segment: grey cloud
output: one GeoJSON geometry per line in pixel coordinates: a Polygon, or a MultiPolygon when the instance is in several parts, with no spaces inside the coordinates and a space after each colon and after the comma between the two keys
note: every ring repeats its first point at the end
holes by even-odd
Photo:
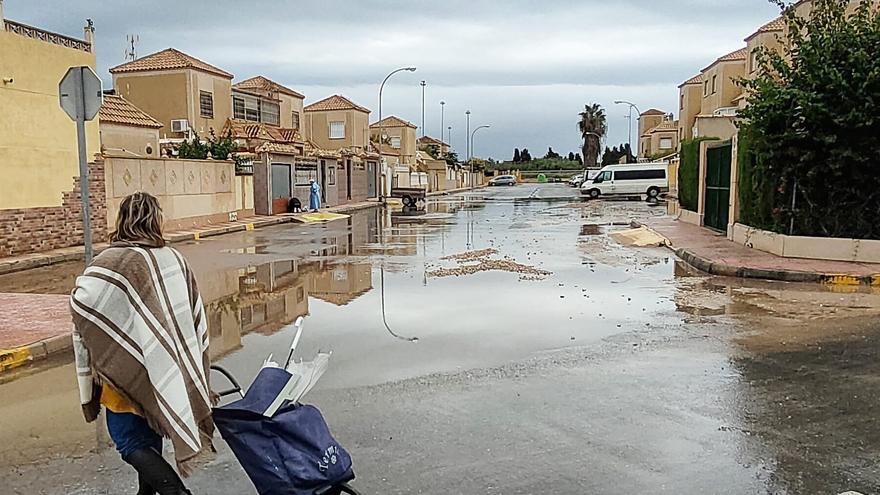
{"type": "MultiPolygon", "coordinates": [[[[744,37],[775,15],[776,9],[764,0],[418,0],[303,0],[207,1],[5,0],[7,17],[79,38],[85,17],[94,19],[97,28],[99,71],[109,83],[107,69],[122,62],[126,34],[140,34],[140,55],[172,46],[234,73],[239,79],[260,73],[306,93],[310,102],[332,93],[344,93],[375,110],[377,84],[391,68],[417,64],[419,72],[394,79],[384,102],[388,109],[418,123],[421,113],[418,80],[429,81],[429,119],[439,131],[438,100],[448,100],[449,123],[461,130],[457,144],[464,153],[463,110],[471,106],[475,117],[494,126],[489,133],[481,134],[476,152],[506,157],[515,145],[543,153],[549,145],[560,151],[574,150],[579,143],[574,124],[577,112],[585,102],[595,101],[609,105],[616,98],[636,99],[640,105],[676,110],[677,85],[719,56],[742,46],[744,37]]],[[[610,108],[612,144],[626,141],[624,109],[610,108]]]]}

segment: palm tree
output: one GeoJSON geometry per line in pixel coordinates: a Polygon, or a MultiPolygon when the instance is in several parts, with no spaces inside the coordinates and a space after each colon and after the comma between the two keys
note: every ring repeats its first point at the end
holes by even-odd
{"type": "Polygon", "coordinates": [[[584,141],[583,148],[582,146],[584,163],[587,168],[595,168],[597,165],[598,157],[601,147],[601,140],[605,135],[607,131],[607,121],[604,109],[598,104],[585,105],[584,111],[579,113],[580,119],[577,125],[584,141]]]}

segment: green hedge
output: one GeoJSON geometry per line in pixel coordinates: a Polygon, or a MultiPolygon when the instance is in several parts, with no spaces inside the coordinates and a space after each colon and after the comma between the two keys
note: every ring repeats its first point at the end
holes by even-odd
{"type": "Polygon", "coordinates": [[[738,188],[740,219],[740,223],[764,230],[787,233],[785,226],[781,224],[782,220],[778,214],[774,214],[774,208],[776,189],[774,182],[766,173],[761,173],[755,154],[752,149],[751,139],[748,130],[744,129],[739,133],[737,158],[738,162],[738,188]]]}
{"type": "Polygon", "coordinates": [[[700,145],[701,142],[711,140],[717,140],[717,138],[702,137],[684,141],[681,144],[680,161],[678,173],[678,197],[680,205],[684,209],[696,212],[698,208],[699,192],[700,145]]]}

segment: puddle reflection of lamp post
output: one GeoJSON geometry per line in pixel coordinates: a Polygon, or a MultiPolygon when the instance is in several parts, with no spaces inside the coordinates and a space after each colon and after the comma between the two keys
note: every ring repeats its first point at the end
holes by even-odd
{"type": "MultiPolygon", "coordinates": [[[[394,332],[388,323],[387,319],[385,289],[385,274],[384,265],[387,254],[386,244],[384,236],[385,230],[384,226],[380,223],[378,227],[379,240],[380,244],[383,248],[383,258],[380,265],[380,301],[383,325],[389,334],[398,339],[409,342],[417,343],[420,340],[416,337],[405,337],[394,332]]],[[[386,217],[383,216],[383,222],[386,217]]]]}

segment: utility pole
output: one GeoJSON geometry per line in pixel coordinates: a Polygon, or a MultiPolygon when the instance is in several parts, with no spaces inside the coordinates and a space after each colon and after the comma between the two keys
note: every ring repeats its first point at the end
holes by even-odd
{"type": "Polygon", "coordinates": [[[467,143],[466,148],[466,158],[469,163],[471,156],[470,128],[470,119],[471,111],[467,109],[466,114],[467,123],[466,132],[466,139],[467,143]]]}
{"type": "MultiPolygon", "coordinates": [[[[441,131],[440,138],[441,142],[444,141],[443,136],[445,128],[444,116],[445,112],[445,101],[440,100],[441,110],[441,131]]],[[[442,144],[441,147],[442,149],[442,144]]]]}
{"type": "Polygon", "coordinates": [[[422,80],[420,84],[422,88],[422,137],[426,136],[425,119],[425,97],[426,81],[422,80]]]}

